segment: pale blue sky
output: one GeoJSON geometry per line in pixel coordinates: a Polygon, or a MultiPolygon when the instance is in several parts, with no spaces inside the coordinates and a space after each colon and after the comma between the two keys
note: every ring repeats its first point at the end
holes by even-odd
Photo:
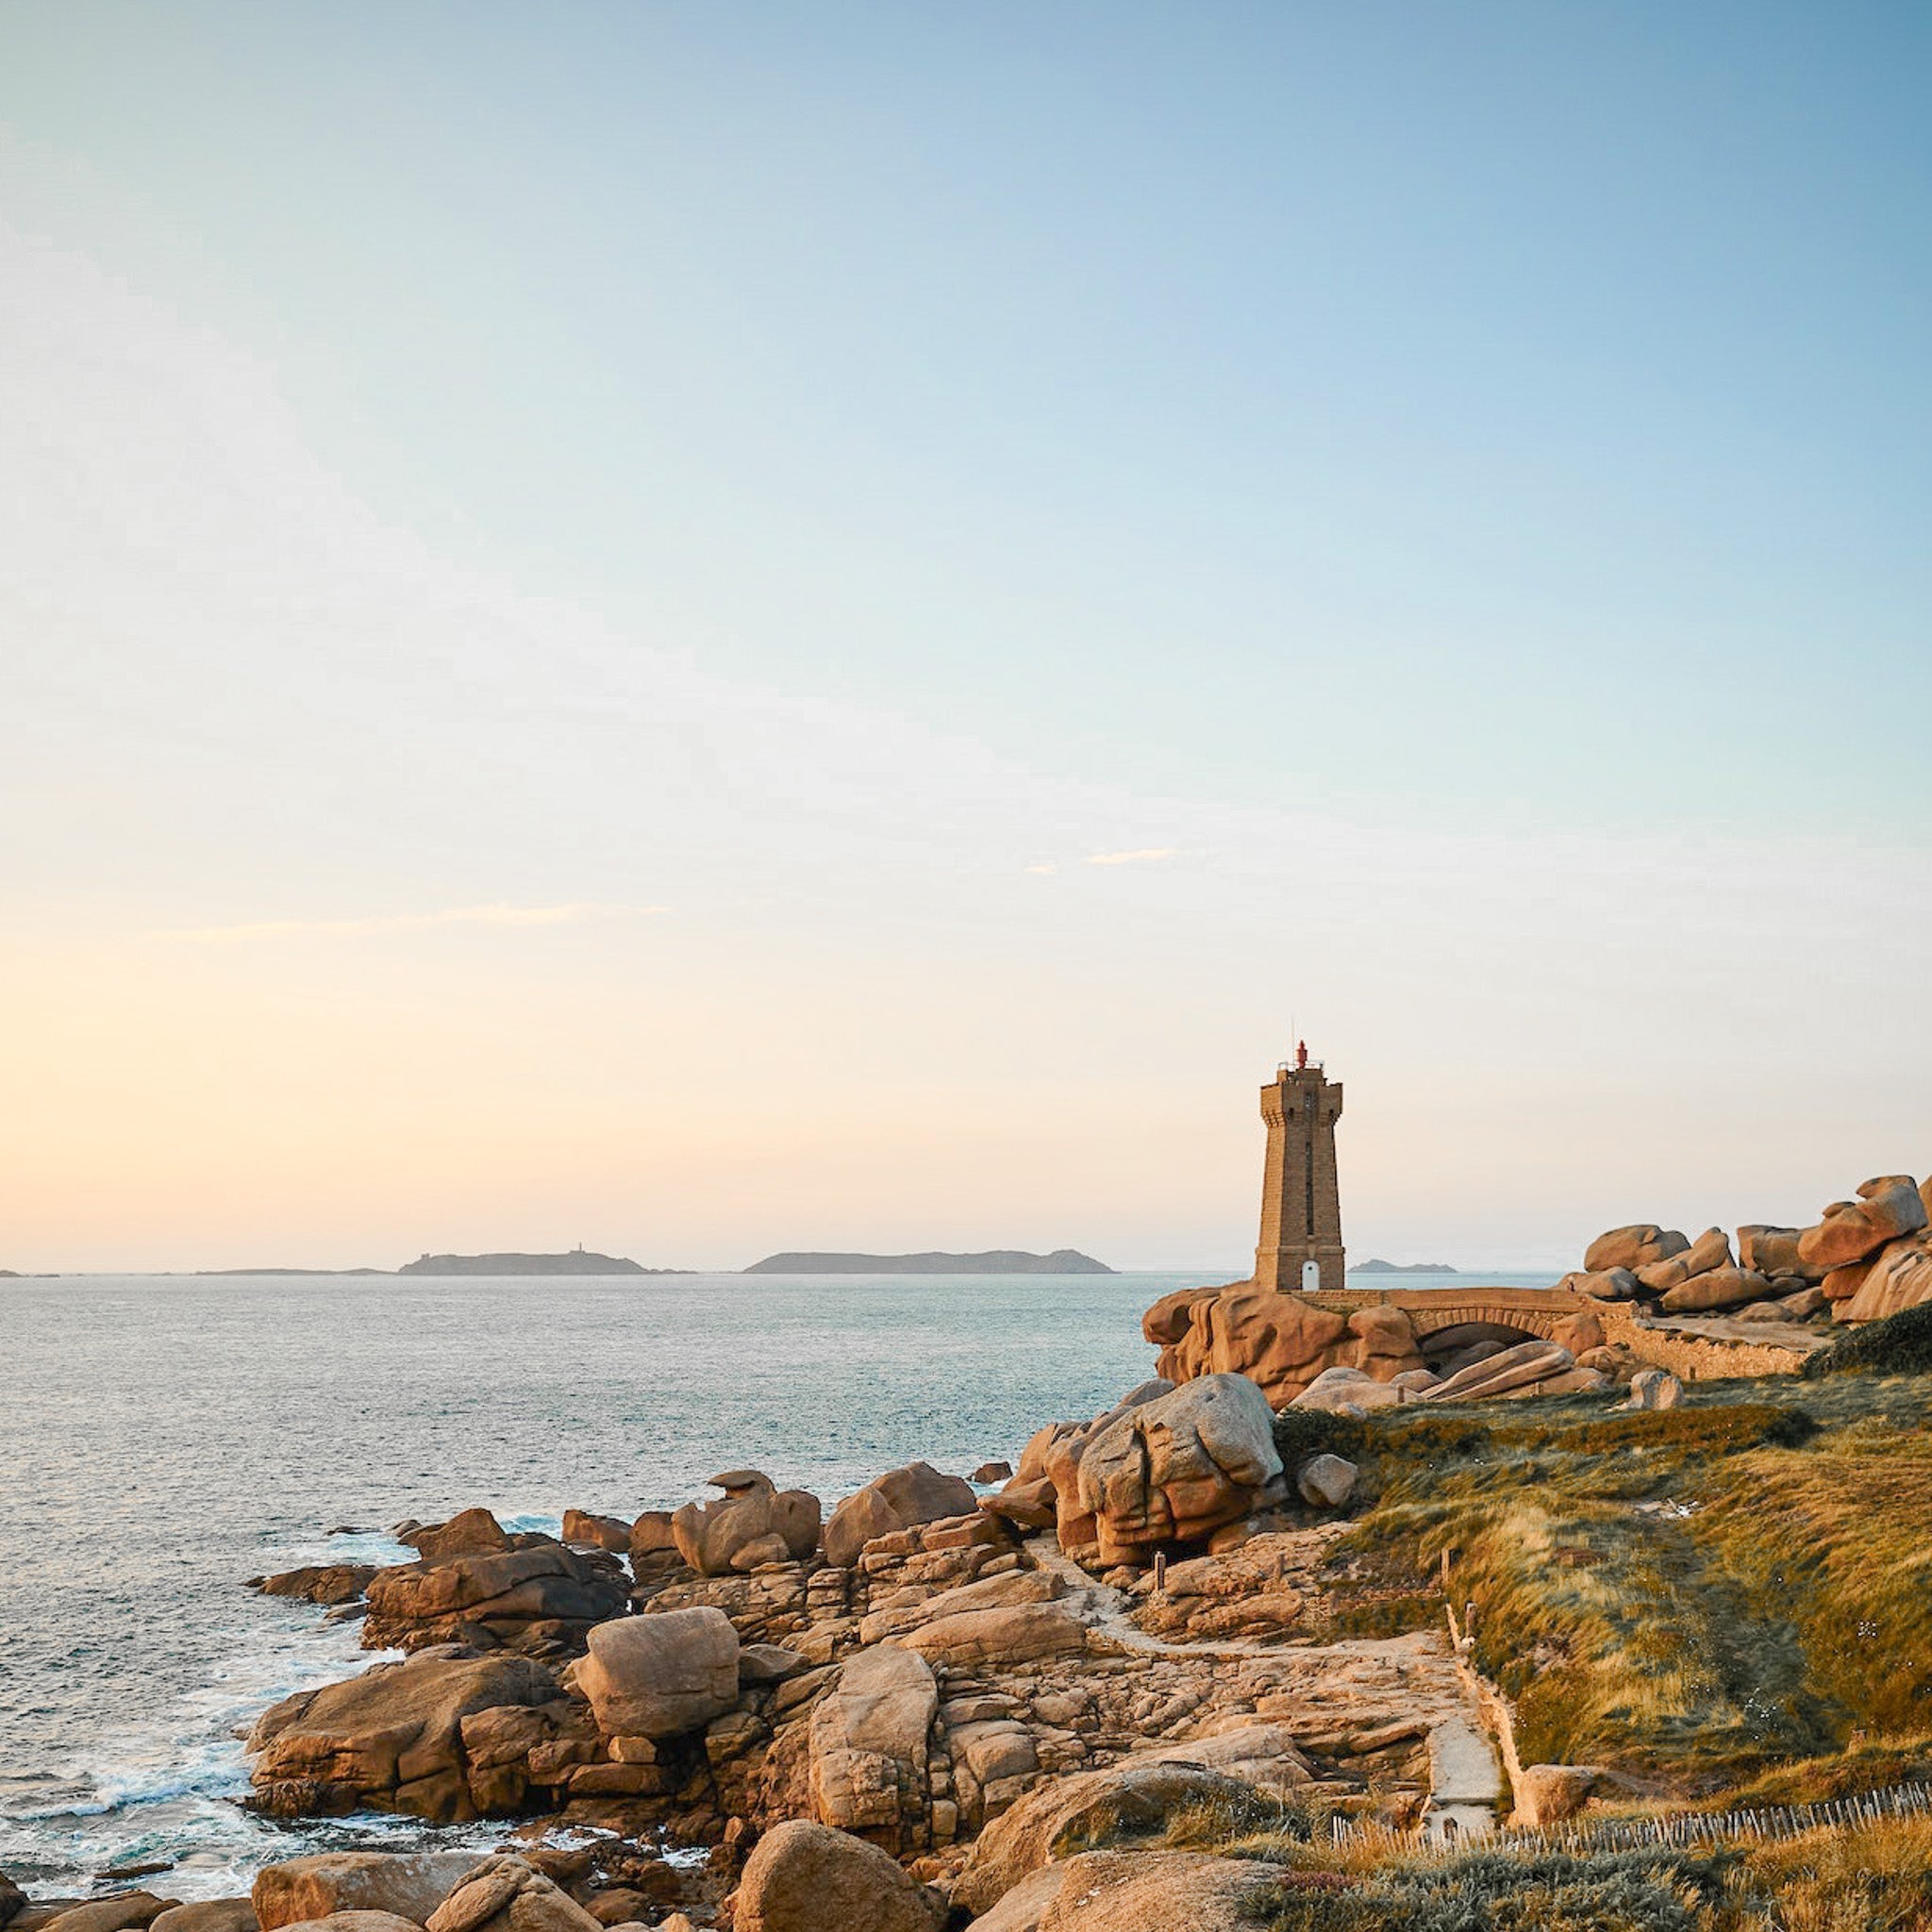
{"type": "MultiPolygon", "coordinates": [[[[865,1167],[974,1029],[991,1162],[970,1209],[941,1185],[959,1150],[935,1142],[930,1185],[900,1179],[908,1238],[1069,1241],[1157,1263],[1237,1258],[1247,1240],[1252,1097],[1296,1010],[1351,1062],[1363,1241],[1540,1257],[1704,1184],[1633,1091],[1602,1114],[1639,1041],[1701,1083],[1697,1133],[1825,1198],[1865,1176],[1721,1096],[1798,1040],[1835,1042],[1842,1158],[1923,1169],[1930,777],[1932,15],[1913,6],[382,6],[8,0],[0,8],[0,215],[11,236],[13,383],[34,431],[0,453],[24,744],[8,868],[52,1003],[84,935],[305,924],[358,952],[326,998],[397,1015],[401,967],[357,923],[394,918],[397,946],[570,946],[570,952],[415,957],[425,987],[474,973],[481,1031],[512,1032],[587,974],[601,1024],[550,1052],[594,1088],[625,985],[659,984],[667,1028],[708,1000],[720,1047],[624,1093],[669,1137],[812,977],[818,1079],[868,1154],[800,1185],[814,1212],[740,1239],[727,1193],[661,1240],[679,1189],[627,1224],[626,1182],[509,1202],[491,1240],[529,1246],[564,1212],[665,1260],[875,1237],[865,1167]],[[1523,1232],[1497,1197],[1413,1200],[1454,1040],[1490,1048],[1483,1104],[1499,1169],[1521,1166],[1557,1093],[1618,1143],[1523,1232]],[[1160,1061],[1131,1201],[1088,1166],[1097,1061],[1125,1049],[1160,1061]],[[1037,1076],[1065,1123],[1001,1166],[998,1094],[1037,1076]],[[1058,1158],[1081,1224],[1018,1227],[1017,1165],[1049,1191],[1058,1158]],[[602,908],[528,926],[429,917],[493,904],[602,908]],[[874,975],[930,992],[896,1041],[874,975]],[[1877,1009],[1896,1016],[1884,1052],[1845,1045],[1877,1009]],[[1224,1144],[1158,1121],[1231,1117],[1224,1144]]],[[[350,1232],[403,1239],[388,1154],[350,1232]]],[[[478,1151],[493,1204],[527,1148],[478,1151]]],[[[84,1221],[15,1237],[70,1259],[84,1221]]],[[[235,1122],[206,1141],[203,1221],[235,1122]]],[[[1737,1199],[1738,1215],[1808,1213],[1818,1203],[1737,1199]]],[[[183,986],[177,1033],[221,995],[183,986]]]]}

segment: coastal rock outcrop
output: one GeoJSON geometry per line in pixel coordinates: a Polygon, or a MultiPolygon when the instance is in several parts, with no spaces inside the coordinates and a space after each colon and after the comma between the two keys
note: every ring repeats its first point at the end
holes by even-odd
{"type": "Polygon", "coordinates": [[[1864,1260],[1890,1242],[1926,1227],[1929,1211],[1916,1183],[1907,1175],[1891,1175],[1868,1180],[1857,1190],[1857,1199],[1835,1203],[1825,1210],[1819,1224],[1802,1233],[1797,1243],[1800,1259],[1813,1269],[1831,1269],[1864,1260]]]}
{"type": "Polygon", "coordinates": [[[1558,1290],[1587,1295],[1599,1300],[1614,1302],[1633,1300],[1640,1291],[1637,1277],[1628,1270],[1622,1267],[1596,1272],[1574,1271],[1562,1276],[1556,1285],[1558,1290]]]}
{"type": "Polygon", "coordinates": [[[1874,1257],[1852,1296],[1839,1305],[1839,1318],[1850,1322],[1868,1322],[1881,1319],[1932,1300],[1932,1243],[1920,1237],[1890,1242],[1874,1257]]]}
{"type": "Polygon", "coordinates": [[[1175,1383],[1158,1376],[1137,1386],[1109,1409],[1083,1424],[1062,1422],[1041,1427],[1025,1444],[1014,1477],[1001,1493],[981,1505],[984,1510],[1028,1527],[1055,1526],[1063,1549],[1093,1541],[1093,1523],[1078,1499],[1077,1466],[1087,1447],[1124,1415],[1174,1391],[1175,1383]]]}
{"type": "MultiPolygon", "coordinates": [[[[1158,1374],[1180,1385],[1210,1374],[1240,1374],[1259,1387],[1275,1407],[1290,1402],[1324,1368],[1337,1364],[1360,1346],[1346,1316],[1288,1293],[1237,1284],[1218,1291],[1189,1291],[1186,1326],[1160,1351],[1158,1374]]],[[[1166,1297],[1155,1309],[1175,1304],[1175,1297],[1166,1297]]],[[[1171,1314],[1160,1325],[1171,1330],[1175,1324],[1171,1314]]]]}
{"type": "Polygon", "coordinates": [[[1248,1932],[1264,1919],[1267,1904],[1277,1891],[1280,1878],[1254,1861],[1185,1851],[1100,1851],[1081,1853],[1034,1872],[988,1913],[974,1920],[967,1932],[1151,1932],[1151,1928],[1186,1928],[1186,1932],[1248,1932]]]}
{"type": "Polygon", "coordinates": [[[423,1932],[415,1923],[393,1913],[377,1910],[346,1910],[321,1918],[295,1922],[283,1932],[423,1932]]]}
{"type": "Polygon", "coordinates": [[[1784,1276],[1802,1276],[1811,1280],[1822,1279],[1824,1271],[1810,1268],[1798,1253],[1802,1228],[1746,1224],[1737,1229],[1737,1255],[1740,1267],[1774,1278],[1784,1276]]]}
{"type": "Polygon", "coordinates": [[[1756,1324],[1811,1323],[1829,1311],[1840,1322],[1867,1322],[1923,1298],[1910,1258],[1888,1258],[1900,1244],[1921,1243],[1932,1220],[1932,1178],[1923,1185],[1896,1174],[1867,1180],[1853,1199],[1834,1202],[1809,1228],[1753,1223],[1737,1227],[1735,1249],[1722,1228],[1712,1226],[1693,1242],[1649,1224],[1613,1230],[1592,1242],[1586,1257],[1586,1272],[1566,1274],[1557,1286],[1607,1300],[1632,1299],[1664,1316],[1717,1315],[1756,1324]],[[1882,1272],[1882,1283],[1866,1291],[1882,1272]]]}
{"type": "Polygon", "coordinates": [[[892,1857],[869,1841],[815,1822],[793,1819],[777,1825],[761,1837],[748,1860],[734,1898],[733,1932],[937,1932],[946,1914],[937,1895],[918,1884],[892,1857]]]}
{"type": "Polygon", "coordinates": [[[764,1473],[748,1469],[728,1472],[709,1478],[709,1486],[724,1491],[722,1500],[683,1505],[671,1518],[671,1532],[678,1552],[688,1565],[705,1576],[751,1570],[767,1561],[802,1561],[815,1553],[820,1541],[821,1506],[818,1497],[801,1490],[778,1491],[764,1473]]]}
{"type": "Polygon", "coordinates": [[[1658,1306],[1667,1313],[1714,1311],[1763,1300],[1775,1294],[1774,1284],[1765,1276],[1727,1265],[1699,1273],[1663,1293],[1658,1306]]]}
{"type": "MultiPolygon", "coordinates": [[[[1419,1397],[1419,1386],[1404,1380],[1383,1383],[1356,1368],[1338,1366],[1324,1370],[1287,1406],[1291,1408],[1319,1410],[1330,1413],[1358,1415],[1372,1408],[1396,1407],[1419,1397]]],[[[1429,1386],[1438,1379],[1429,1375],[1429,1386]]]]}
{"type": "Polygon", "coordinates": [[[359,1599],[370,1582],[379,1572],[379,1565],[347,1563],[329,1565],[308,1566],[250,1580],[250,1586],[267,1595],[305,1600],[325,1607],[339,1607],[359,1599]]]}
{"type": "Polygon", "coordinates": [[[1660,1368],[1650,1367],[1638,1371],[1631,1378],[1626,1407],[1632,1409],[1650,1410],[1672,1408],[1680,1406],[1683,1391],[1680,1379],[1660,1368]]]}
{"type": "Polygon", "coordinates": [[[1278,1724],[1237,1720],[1225,1728],[1173,1743],[1139,1751],[1123,1762],[1130,1769],[1161,1764],[1178,1764],[1220,1774],[1278,1796],[1302,1790],[1314,1781],[1314,1772],[1289,1726],[1278,1724]]]}
{"type": "Polygon", "coordinates": [[[1723,1228],[1712,1225],[1684,1251],[1634,1270],[1635,1279],[1641,1287],[1659,1294],[1674,1290],[1696,1276],[1734,1267],[1730,1238],[1723,1228]]]}
{"type": "Polygon", "coordinates": [[[1190,1762],[1128,1760],[1109,1767],[1060,1777],[1031,1791],[983,1829],[950,1890],[953,1906],[979,1915],[988,1912],[1033,1873],[1054,1861],[1060,1847],[1091,1842],[1101,1829],[1153,1834],[1179,1812],[1211,1800],[1239,1804],[1252,1797],[1252,1787],[1218,1772],[1190,1762]]]}
{"type": "Polygon", "coordinates": [[[1082,1653],[1086,1647],[1086,1624],[1066,1610],[1049,1603],[1026,1603],[965,1609],[925,1620],[895,1641],[939,1668],[963,1674],[987,1666],[1008,1667],[1082,1653]]]}
{"type": "Polygon", "coordinates": [[[1157,1546],[1194,1541],[1250,1513],[1264,1489],[1282,1474],[1273,1439],[1271,1408],[1258,1387],[1243,1375],[1216,1374],[1194,1379],[1122,1415],[1086,1443],[1075,1472],[1079,1511],[1093,1522],[1094,1553],[1102,1566],[1150,1560],[1157,1546]]]}
{"type": "Polygon", "coordinates": [[[1352,1364],[1376,1380],[1386,1382],[1427,1369],[1408,1312],[1394,1305],[1375,1305],[1355,1310],[1347,1319],[1348,1329],[1357,1341],[1352,1364]]]}
{"type": "Polygon", "coordinates": [[[738,1698],[740,1642],[737,1631],[722,1609],[693,1607],[601,1624],[590,1632],[588,1655],[575,1668],[576,1686],[589,1702],[600,1733],[606,1737],[666,1738],[698,1728],[730,1709],[738,1698]]]}
{"type": "Polygon", "coordinates": [[[1295,1472],[1295,1486],[1303,1500],[1313,1507],[1340,1507],[1346,1504],[1355,1488],[1358,1475],[1357,1465],[1338,1456],[1324,1453],[1302,1463],[1295,1472]]]}
{"type": "Polygon", "coordinates": [[[397,1526],[396,1540],[416,1549],[420,1559],[426,1564],[456,1557],[505,1551],[514,1546],[511,1538],[489,1509],[475,1506],[441,1523],[426,1525],[411,1524],[397,1526]]]}
{"type": "Polygon", "coordinates": [[[278,1816],[338,1812],[367,1806],[446,1823],[474,1818],[491,1808],[471,1785],[464,1739],[465,1719],[508,1706],[531,1711],[530,1725],[541,1726],[546,1712],[567,1713],[558,1681],[541,1664],[520,1656],[452,1657],[429,1654],[372,1667],[360,1676],[295,1694],[275,1706],[257,1723],[249,1740],[257,1807],[278,1816]]]}
{"type": "Polygon", "coordinates": [[[150,1932],[260,1932],[253,1902],[246,1896],[196,1901],[170,1907],[150,1922],[150,1932]]]}
{"type": "Polygon", "coordinates": [[[633,1524],[622,1519],[572,1508],[564,1510],[560,1526],[560,1538],[566,1544],[602,1548],[621,1556],[629,1553],[633,1524]]]}
{"type": "Polygon", "coordinates": [[[388,1912],[422,1925],[476,1861],[469,1852],[340,1852],[301,1857],[264,1867],[255,1880],[250,1900],[260,1932],[274,1932],[293,1924],[353,1911],[388,1912]]]}
{"type": "Polygon", "coordinates": [[[1608,1387],[1609,1378],[1599,1371],[1578,1368],[1569,1351],[1554,1341],[1534,1341],[1505,1349],[1451,1375],[1424,1393],[1423,1399],[1433,1404],[1491,1399],[1494,1396],[1565,1393],[1608,1387]]]}
{"type": "Polygon", "coordinates": [[[425,1921],[425,1932],[602,1932],[602,1923],[573,1899],[559,1885],[522,1858],[510,1856],[496,1856],[471,1864],[464,1876],[425,1921]]]}
{"type": "Polygon", "coordinates": [[[812,1812],[819,1823],[864,1837],[893,1853],[917,1847],[924,1835],[929,1803],[930,1735],[939,1704],[934,1674],[924,1658],[906,1648],[881,1646],[858,1652],[841,1666],[835,1686],[814,1706],[809,1724],[808,1784],[812,1812]]]}
{"type": "Polygon", "coordinates": [[[890,1603],[863,1618],[858,1626],[859,1641],[866,1645],[876,1644],[906,1634],[938,1619],[974,1611],[1049,1603],[1064,1595],[1064,1584],[1050,1572],[1012,1568],[908,1603],[890,1603]]]}
{"type": "Polygon", "coordinates": [[[134,1890],[93,1900],[58,1902],[52,1908],[23,1906],[14,1910],[11,1921],[21,1925],[33,1925],[37,1932],[52,1932],[57,1926],[64,1932],[142,1932],[175,1903],[144,1890],[134,1890]]]}
{"type": "Polygon", "coordinates": [[[877,1537],[933,1521],[963,1515],[977,1508],[977,1494],[964,1478],[944,1475],[922,1460],[879,1476],[837,1506],[824,1526],[823,1544],[825,1560],[838,1568],[854,1565],[865,1544],[877,1537]]]}
{"type": "Polygon", "coordinates": [[[1622,1269],[1635,1274],[1641,1269],[1688,1251],[1691,1244],[1680,1231],[1664,1229],[1656,1224],[1638,1224],[1607,1231],[1591,1241],[1585,1254],[1584,1270],[1591,1274],[1622,1269]]]}
{"type": "Polygon", "coordinates": [[[619,1560],[602,1549],[575,1550],[553,1538],[520,1537],[517,1546],[449,1553],[380,1571],[366,1585],[369,1610],[360,1638],[364,1648],[414,1650],[453,1641],[476,1650],[511,1649],[536,1656],[564,1657],[579,1649],[590,1627],[625,1610],[629,1588],[619,1560]]]}

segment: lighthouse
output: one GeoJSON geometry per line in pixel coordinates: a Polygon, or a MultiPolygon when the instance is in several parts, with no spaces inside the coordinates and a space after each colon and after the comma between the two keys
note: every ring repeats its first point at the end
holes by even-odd
{"type": "Polygon", "coordinates": [[[1273,1081],[1260,1089],[1260,1111],[1268,1131],[1255,1286],[1283,1291],[1316,1291],[1344,1287],[1345,1257],[1341,1226],[1335,1129],[1344,1101],[1341,1084],[1329,1081],[1321,1063],[1310,1064],[1306,1042],[1298,1042],[1293,1061],[1281,1063],[1273,1081]]]}

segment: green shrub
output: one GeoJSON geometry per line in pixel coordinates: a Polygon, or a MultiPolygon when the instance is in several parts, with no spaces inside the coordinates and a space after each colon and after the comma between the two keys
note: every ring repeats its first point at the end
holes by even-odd
{"type": "Polygon", "coordinates": [[[1298,1464],[1323,1453],[1333,1454],[1357,1461],[1365,1451],[1363,1424],[1356,1418],[1333,1415],[1319,1409],[1300,1409],[1290,1407],[1275,1413],[1273,1424],[1273,1440],[1285,1468],[1291,1473],[1298,1464]]]}
{"type": "Polygon", "coordinates": [[[1829,1375],[1851,1372],[1896,1374],[1932,1373],[1932,1304],[1922,1304],[1887,1318],[1853,1329],[1807,1358],[1800,1372],[1805,1378],[1815,1380],[1829,1375]]]}

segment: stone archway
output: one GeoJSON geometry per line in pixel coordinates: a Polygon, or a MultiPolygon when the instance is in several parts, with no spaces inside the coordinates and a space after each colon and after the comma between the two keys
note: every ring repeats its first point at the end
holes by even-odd
{"type": "Polygon", "coordinates": [[[1373,1292],[1342,1290],[1300,1296],[1249,1282],[1169,1294],[1148,1311],[1142,1326],[1148,1340],[1161,1348],[1158,1373],[1179,1383],[1208,1373],[1239,1373],[1256,1381],[1278,1408],[1331,1366],[1361,1368],[1381,1381],[1477,1344],[1494,1331],[1511,1344],[1544,1340],[1574,1350],[1604,1340],[1595,1317],[1596,1304],[1569,1291],[1465,1288],[1373,1292]]]}

